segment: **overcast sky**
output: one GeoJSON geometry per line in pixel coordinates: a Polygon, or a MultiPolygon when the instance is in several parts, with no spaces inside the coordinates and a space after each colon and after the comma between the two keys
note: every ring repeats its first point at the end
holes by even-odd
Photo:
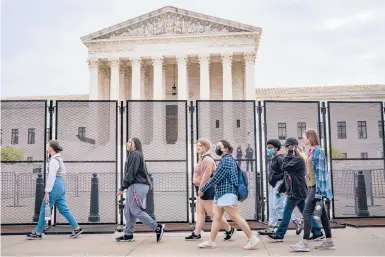
{"type": "Polygon", "coordinates": [[[321,1],[299,0],[196,0],[192,1],[182,0],[148,0],[142,1],[114,0],[1,0],[1,89],[2,97],[17,96],[79,94],[88,94],[89,74],[87,63],[87,49],[81,42],[80,37],[115,24],[168,5],[261,27],[263,31],[256,63],[256,87],[312,86],[317,85],[385,83],[385,0],[325,0],[321,1]]]}

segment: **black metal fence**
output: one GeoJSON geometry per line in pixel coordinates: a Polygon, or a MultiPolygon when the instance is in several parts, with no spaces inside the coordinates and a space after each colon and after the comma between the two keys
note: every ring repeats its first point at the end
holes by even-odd
{"type": "MultiPolygon", "coordinates": [[[[384,107],[382,102],[328,102],[327,107],[321,102],[266,101],[262,102],[246,101],[200,101],[192,102],[172,100],[162,101],[129,101],[125,102],[107,101],[1,101],[1,117],[2,121],[1,136],[2,157],[1,164],[1,201],[2,225],[17,224],[34,224],[37,220],[36,206],[41,204],[46,174],[46,144],[48,139],[57,138],[63,146],[67,172],[65,177],[68,204],[80,224],[124,223],[122,211],[118,212],[116,192],[123,178],[124,162],[126,158],[125,143],[131,136],[141,138],[148,169],[152,176],[154,185],[149,208],[159,222],[195,222],[195,193],[192,184],[192,176],[196,158],[195,143],[198,138],[205,137],[214,143],[223,138],[228,139],[235,147],[233,155],[244,170],[248,172],[250,187],[250,196],[240,207],[241,214],[248,220],[264,220],[268,218],[269,192],[267,164],[269,160],[265,155],[266,140],[277,137],[282,143],[289,137],[296,137],[302,146],[302,133],[310,127],[319,131],[322,146],[327,154],[334,196],[333,209],[333,218],[356,217],[383,217],[385,212],[384,107]]],[[[54,220],[55,224],[67,223],[56,211],[54,220]]]]}

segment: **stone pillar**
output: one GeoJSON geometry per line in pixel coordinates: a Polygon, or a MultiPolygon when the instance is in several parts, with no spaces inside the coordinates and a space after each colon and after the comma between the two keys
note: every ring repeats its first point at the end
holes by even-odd
{"type": "Polygon", "coordinates": [[[161,99],[165,99],[167,98],[166,94],[167,80],[167,64],[164,60],[163,62],[162,71],[162,75],[163,91],[163,98],[161,99]]]}
{"type": "MultiPolygon", "coordinates": [[[[210,100],[210,54],[202,54],[198,56],[200,64],[200,100],[210,100]]],[[[205,102],[201,103],[198,109],[198,130],[199,128],[198,135],[199,137],[203,137],[211,139],[211,128],[210,109],[211,102],[205,102]]]]}
{"type": "Polygon", "coordinates": [[[233,100],[233,96],[232,77],[232,53],[223,53],[221,56],[223,68],[223,100],[233,100]]]}
{"type": "Polygon", "coordinates": [[[110,90],[110,100],[119,100],[120,92],[120,69],[119,71],[120,62],[119,58],[115,58],[113,59],[109,59],[109,63],[111,70],[110,90]]]}
{"type": "Polygon", "coordinates": [[[210,100],[210,76],[209,72],[210,60],[210,55],[208,54],[202,54],[198,56],[200,64],[200,100],[210,100]]]}
{"type": "MultiPolygon", "coordinates": [[[[156,146],[161,146],[166,144],[165,135],[166,130],[165,129],[165,102],[154,102],[153,105],[153,144],[158,145],[156,146]]],[[[164,100],[164,90],[163,83],[165,78],[163,74],[163,57],[152,57],[154,72],[153,95],[153,100],[164,100]]]]}
{"type": "Polygon", "coordinates": [[[90,72],[90,81],[89,96],[89,100],[98,100],[99,98],[99,84],[98,80],[99,64],[99,60],[96,58],[92,58],[88,59],[88,64],[90,72]]]}
{"type": "Polygon", "coordinates": [[[162,100],[163,98],[164,93],[163,82],[164,77],[163,76],[163,71],[162,67],[163,63],[163,57],[154,57],[152,58],[153,64],[154,73],[153,92],[153,99],[156,100],[162,100]]]}
{"type": "MultiPolygon", "coordinates": [[[[232,53],[222,53],[221,57],[223,68],[223,100],[233,100],[232,76],[232,53]]],[[[227,103],[223,103],[223,113],[224,111],[223,120],[223,131],[224,139],[228,140],[231,144],[235,145],[233,133],[234,120],[233,109],[233,103],[229,102],[225,102],[227,103]]]]}
{"type": "Polygon", "coordinates": [[[126,63],[122,63],[120,66],[119,71],[119,100],[122,101],[127,101],[125,93],[126,89],[125,82],[125,68],[127,64],[126,63]]]}
{"type": "Polygon", "coordinates": [[[256,91],[255,87],[255,83],[254,79],[255,79],[254,75],[255,69],[255,62],[256,56],[255,52],[252,52],[248,53],[244,53],[245,69],[245,92],[245,100],[256,100],[256,95],[255,91],[256,91]]]}
{"type": "MultiPolygon", "coordinates": [[[[132,137],[136,137],[140,138],[142,134],[141,122],[142,116],[142,112],[141,103],[135,102],[130,103],[128,113],[128,121],[129,129],[128,134],[129,138],[132,137]]],[[[142,91],[142,85],[141,62],[141,58],[131,58],[132,68],[132,89],[131,100],[140,100],[143,98],[142,91]]]]}
{"type": "Polygon", "coordinates": [[[131,60],[132,66],[132,88],[131,99],[135,100],[139,100],[142,99],[141,79],[141,58],[134,58],[131,60]]]}
{"type": "Polygon", "coordinates": [[[178,71],[178,100],[188,100],[188,89],[187,85],[188,81],[187,76],[187,67],[188,57],[186,56],[179,56],[177,57],[178,71]]]}

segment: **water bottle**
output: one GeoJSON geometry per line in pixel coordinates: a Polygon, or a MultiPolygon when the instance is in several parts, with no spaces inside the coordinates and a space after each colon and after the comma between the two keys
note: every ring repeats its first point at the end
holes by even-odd
{"type": "Polygon", "coordinates": [[[51,220],[51,209],[49,203],[46,203],[45,206],[45,219],[46,221],[51,220]]]}

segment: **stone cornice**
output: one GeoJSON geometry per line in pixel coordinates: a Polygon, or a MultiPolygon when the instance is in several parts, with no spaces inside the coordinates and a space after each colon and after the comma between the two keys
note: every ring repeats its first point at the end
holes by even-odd
{"type": "MultiPolygon", "coordinates": [[[[223,40],[242,39],[247,38],[252,39],[251,45],[255,46],[256,50],[258,48],[259,40],[259,33],[242,32],[240,33],[214,34],[193,35],[173,36],[169,36],[165,37],[163,36],[149,37],[127,38],[119,38],[107,39],[91,41],[85,41],[84,44],[89,48],[89,52],[102,52],[102,50],[97,49],[98,46],[122,44],[126,43],[141,44],[161,43],[180,42],[189,42],[209,40],[214,40],[213,47],[220,46],[217,44],[221,44],[221,46],[232,45],[236,43],[232,42],[223,42],[223,40]],[[221,42],[217,42],[218,39],[221,42]]],[[[134,46],[120,46],[114,50],[117,52],[128,52],[133,50],[134,46]]]]}

